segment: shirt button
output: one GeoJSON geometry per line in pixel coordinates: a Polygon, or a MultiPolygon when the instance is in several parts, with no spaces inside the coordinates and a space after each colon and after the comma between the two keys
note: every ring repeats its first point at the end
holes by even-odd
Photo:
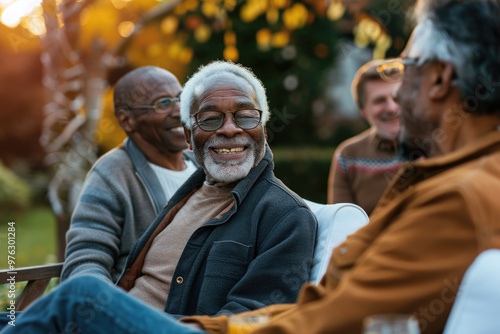
{"type": "Polygon", "coordinates": [[[343,255],[344,254],[347,252],[347,247],[345,246],[341,247],[339,250],[339,254],[343,255]]]}
{"type": "Polygon", "coordinates": [[[176,283],[178,284],[182,284],[184,280],[182,276],[178,276],[176,279],[176,283]]]}

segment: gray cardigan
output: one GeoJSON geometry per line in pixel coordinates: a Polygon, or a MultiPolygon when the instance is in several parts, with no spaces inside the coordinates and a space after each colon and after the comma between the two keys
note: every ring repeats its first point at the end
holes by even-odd
{"type": "MultiPolygon", "coordinates": [[[[127,138],[122,146],[112,150],[100,158],[94,165],[86,177],[79,199],[72,216],[70,228],[66,235],[66,258],[61,276],[61,280],[80,274],[91,274],[106,278],[110,281],[115,282],[124,267],[126,258],[136,241],[154,220],[168,200],[154,172],[143,154],[131,140],[127,138]]],[[[186,152],[185,157],[195,163],[191,152],[186,152]]]]}

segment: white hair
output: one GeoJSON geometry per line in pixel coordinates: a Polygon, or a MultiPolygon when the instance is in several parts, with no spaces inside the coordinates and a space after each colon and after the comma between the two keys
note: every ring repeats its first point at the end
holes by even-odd
{"type": "Polygon", "coordinates": [[[459,68],[461,64],[456,64],[463,59],[456,57],[457,49],[462,49],[461,45],[457,45],[453,39],[450,39],[448,35],[443,31],[436,28],[434,22],[427,18],[426,18],[415,28],[420,31],[420,36],[414,42],[411,47],[411,50],[418,50],[419,58],[419,63],[420,65],[429,60],[438,59],[449,62],[459,68]],[[432,48],[428,46],[432,44],[432,48]]]}
{"type": "Polygon", "coordinates": [[[190,130],[192,126],[192,120],[190,116],[193,114],[193,108],[195,104],[195,100],[201,92],[204,92],[207,88],[204,81],[211,76],[226,73],[230,73],[242,78],[251,85],[256,95],[258,107],[262,112],[262,117],[261,122],[264,127],[270,116],[269,108],[264,86],[261,82],[250,69],[234,63],[225,61],[214,61],[206,65],[200,67],[189,79],[184,86],[180,98],[180,111],[182,123],[190,130]]]}

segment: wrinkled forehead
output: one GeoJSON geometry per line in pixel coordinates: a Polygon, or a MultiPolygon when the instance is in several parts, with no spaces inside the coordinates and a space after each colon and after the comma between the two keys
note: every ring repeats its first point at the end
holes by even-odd
{"type": "Polygon", "coordinates": [[[431,27],[431,22],[427,19],[420,23],[415,27],[405,48],[402,52],[401,55],[402,58],[420,58],[424,55],[426,51],[429,46],[428,44],[432,39],[430,38],[432,30],[431,27]]]}

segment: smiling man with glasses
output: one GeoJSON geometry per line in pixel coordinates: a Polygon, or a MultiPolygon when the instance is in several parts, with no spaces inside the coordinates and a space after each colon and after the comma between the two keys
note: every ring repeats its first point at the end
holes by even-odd
{"type": "Polygon", "coordinates": [[[265,124],[269,118],[269,108],[262,83],[247,68],[227,62],[214,62],[202,68],[188,80],[180,96],[182,121],[185,127],[186,138],[201,168],[181,187],[131,253],[123,276],[118,284],[130,293],[154,307],[176,315],[209,314],[231,314],[258,308],[278,301],[291,302],[296,298],[300,284],[307,281],[313,253],[316,225],[315,218],[302,200],[274,177],[272,155],[266,143],[265,124]]]}
{"type": "Polygon", "coordinates": [[[171,73],[161,68],[150,66],[135,69],[123,76],[114,86],[114,109],[117,120],[127,135],[127,139],[117,148],[110,151],[97,161],[87,176],[80,196],[72,216],[70,228],[67,234],[66,258],[62,274],[62,281],[81,274],[92,274],[115,283],[125,265],[125,261],[132,247],[180,186],[197,168],[192,152],[188,152],[182,125],[180,119],[179,98],[182,88],[177,78],[171,73]]]}

